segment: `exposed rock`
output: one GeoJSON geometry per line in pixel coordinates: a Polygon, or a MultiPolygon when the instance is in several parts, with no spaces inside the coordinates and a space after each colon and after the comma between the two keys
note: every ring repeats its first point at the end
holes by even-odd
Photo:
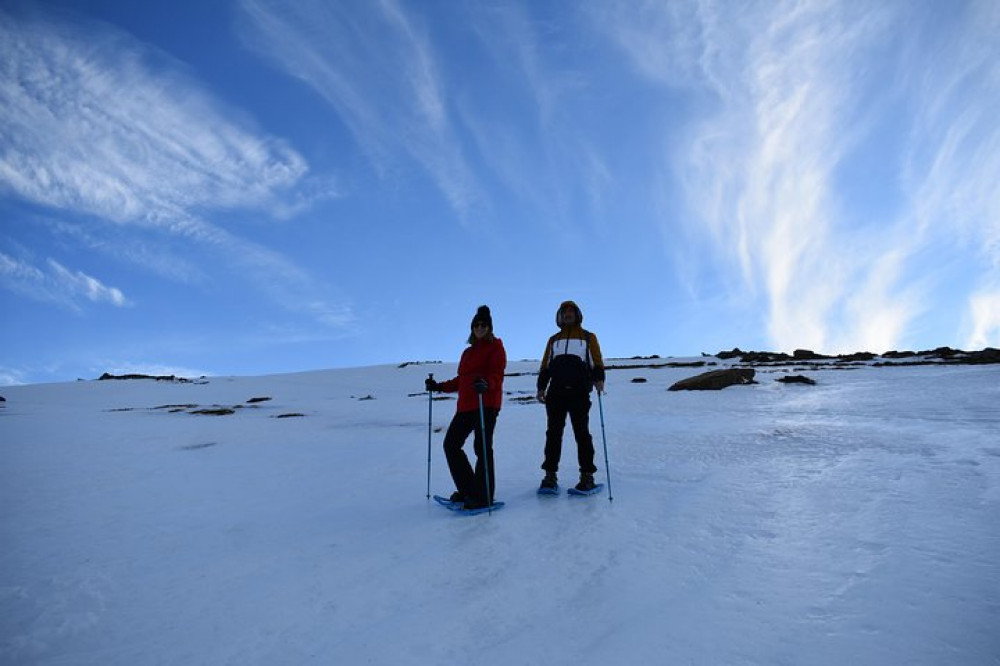
{"type": "Polygon", "coordinates": [[[442,364],[442,361],[434,360],[429,361],[410,361],[404,362],[397,366],[398,369],[402,369],[412,365],[442,364]]]}
{"type": "Polygon", "coordinates": [[[211,408],[206,408],[190,411],[189,413],[197,415],[207,415],[222,416],[235,414],[235,408],[221,407],[215,407],[211,408]]]}
{"type": "Polygon", "coordinates": [[[196,404],[169,404],[167,405],[162,405],[152,408],[152,410],[165,410],[171,413],[181,412],[180,411],[197,409],[199,406],[196,404]]]}
{"type": "Polygon", "coordinates": [[[982,350],[969,352],[946,347],[942,347],[937,349],[918,352],[888,352],[882,357],[896,359],[914,359],[905,361],[884,361],[873,363],[874,367],[894,366],[935,365],[959,365],[964,364],[975,365],[1000,363],[1000,350],[988,347],[982,350]]]}
{"type": "Polygon", "coordinates": [[[113,375],[107,372],[99,377],[99,381],[116,380],[134,380],[151,379],[157,381],[165,381],[185,383],[189,383],[191,380],[176,377],[175,375],[157,376],[137,374],[113,375]]]}
{"type": "Polygon", "coordinates": [[[791,356],[785,353],[775,352],[746,352],[742,358],[743,362],[748,363],[764,363],[785,362],[793,360],[791,356]]]}
{"type": "Polygon", "coordinates": [[[778,352],[755,351],[745,352],[736,347],[731,351],[721,351],[716,356],[723,360],[737,359],[741,363],[749,365],[790,365],[807,361],[833,361],[833,364],[824,365],[814,364],[813,368],[843,369],[845,365],[871,363],[874,367],[931,364],[985,364],[1000,363],[1000,352],[993,348],[970,352],[946,347],[940,347],[935,349],[916,352],[910,351],[889,351],[880,355],[870,352],[858,352],[833,356],[828,356],[804,349],[796,349],[792,355],[778,352]],[[889,360],[876,360],[880,358],[889,360]]]}
{"type": "Polygon", "coordinates": [[[792,354],[793,358],[797,360],[827,360],[834,357],[817,353],[811,350],[797,349],[792,354]]]}
{"type": "Polygon", "coordinates": [[[963,355],[967,353],[960,350],[956,350],[949,347],[940,347],[933,350],[926,350],[918,352],[917,355],[935,358],[948,359],[958,355],[963,355]]]}
{"type": "Polygon", "coordinates": [[[628,365],[610,364],[605,366],[605,370],[609,371],[614,370],[656,369],[669,368],[696,367],[702,367],[706,365],[714,365],[714,363],[707,363],[704,361],[695,361],[691,362],[668,362],[645,364],[628,365]]]}
{"type": "Polygon", "coordinates": [[[801,375],[787,375],[777,379],[774,381],[785,383],[798,383],[810,385],[815,385],[816,383],[814,379],[801,375]]]}
{"type": "Polygon", "coordinates": [[[1000,349],[987,347],[980,351],[969,353],[966,360],[967,363],[974,364],[1000,363],[1000,349]]]}
{"type": "Polygon", "coordinates": [[[729,386],[754,383],[755,370],[748,368],[732,368],[711,371],[679,381],[670,387],[669,391],[686,390],[719,390],[729,386]]]}
{"type": "Polygon", "coordinates": [[[838,355],[837,358],[845,362],[869,361],[873,360],[877,357],[874,353],[866,352],[858,352],[851,354],[846,354],[838,355]]]}
{"type": "Polygon", "coordinates": [[[732,351],[726,352],[719,352],[716,356],[723,360],[738,358],[745,363],[760,363],[783,362],[792,361],[793,357],[788,354],[779,352],[773,352],[743,351],[735,347],[732,351]]]}

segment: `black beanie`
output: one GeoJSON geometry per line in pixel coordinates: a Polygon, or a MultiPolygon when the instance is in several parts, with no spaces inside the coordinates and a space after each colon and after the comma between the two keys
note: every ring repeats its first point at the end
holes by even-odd
{"type": "Polygon", "coordinates": [[[470,324],[470,328],[474,327],[476,322],[485,322],[492,331],[493,327],[493,324],[490,310],[488,306],[482,304],[478,309],[470,324]]]}

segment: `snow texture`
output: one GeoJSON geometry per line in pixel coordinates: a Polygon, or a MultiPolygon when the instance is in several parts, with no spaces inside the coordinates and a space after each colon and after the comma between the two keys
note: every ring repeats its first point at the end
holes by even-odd
{"type": "MultiPolygon", "coordinates": [[[[459,519],[425,497],[429,399],[422,390],[427,371],[450,377],[454,364],[367,368],[251,378],[210,378],[201,382],[101,381],[6,387],[0,429],[0,663],[75,666],[341,664],[847,664],[986,665],[1000,662],[1000,366],[931,366],[803,370],[816,386],[778,384],[776,370],[758,368],[758,384],[710,392],[667,392],[667,387],[698,370],[633,368],[610,370],[604,409],[614,500],[537,496],[546,419],[541,405],[520,397],[533,395],[535,362],[511,363],[506,402],[496,429],[497,495],[508,502],[504,511],[459,519]]],[[[432,494],[452,492],[437,430],[433,435],[432,494]]],[[[607,481],[596,400],[590,420],[598,450],[599,481],[607,481]]],[[[455,402],[433,402],[433,428],[447,427],[455,402]]],[[[568,427],[561,476],[575,477],[575,449],[568,427]]]]}

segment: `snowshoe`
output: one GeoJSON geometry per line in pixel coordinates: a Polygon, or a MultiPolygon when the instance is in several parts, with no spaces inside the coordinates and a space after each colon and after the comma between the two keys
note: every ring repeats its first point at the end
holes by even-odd
{"type": "Polygon", "coordinates": [[[559,488],[556,473],[547,473],[541,482],[537,492],[543,495],[555,495],[559,493],[559,488]]]}
{"type": "Polygon", "coordinates": [[[586,493],[593,490],[596,486],[593,474],[581,473],[580,477],[580,481],[576,484],[575,489],[583,493],[586,493]]]}

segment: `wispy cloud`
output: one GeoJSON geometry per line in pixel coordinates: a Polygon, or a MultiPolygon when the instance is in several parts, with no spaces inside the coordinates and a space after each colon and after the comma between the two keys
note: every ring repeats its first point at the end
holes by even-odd
{"type": "Polygon", "coordinates": [[[409,156],[425,169],[455,211],[464,219],[481,196],[479,186],[465,161],[460,142],[454,135],[434,55],[423,29],[395,0],[366,3],[331,3],[308,0],[292,4],[267,0],[242,0],[242,33],[248,46],[308,84],[333,107],[380,172],[386,174],[400,167],[400,156],[409,156]]]}
{"type": "Polygon", "coordinates": [[[976,349],[987,346],[1000,347],[1000,288],[995,290],[978,292],[969,299],[969,311],[972,322],[971,331],[966,344],[968,348],[976,349]]]}
{"type": "Polygon", "coordinates": [[[123,293],[117,288],[105,285],[99,280],[80,271],[71,271],[54,260],[48,259],[47,265],[58,284],[71,294],[77,295],[90,301],[99,303],[106,302],[118,307],[122,307],[129,304],[123,293]]]}
{"type": "Polygon", "coordinates": [[[123,261],[171,282],[189,285],[205,284],[210,278],[206,270],[191,257],[184,242],[168,235],[158,234],[151,236],[140,234],[124,236],[119,232],[115,223],[105,224],[95,221],[86,225],[70,223],[57,218],[45,217],[38,222],[63,244],[74,246],[123,261]]]}
{"type": "Polygon", "coordinates": [[[996,238],[999,131],[988,110],[998,108],[997,82],[996,11],[989,3],[967,3],[948,29],[938,30],[930,9],[821,1],[789,4],[755,3],[740,5],[738,21],[731,18],[732,3],[709,2],[620,4],[604,14],[605,27],[640,71],[656,84],[671,87],[702,87],[714,97],[702,107],[703,117],[686,125],[687,139],[673,157],[671,175],[681,177],[693,215],[690,235],[710,239],[720,271],[737,265],[740,286],[747,298],[760,301],[769,338],[777,348],[809,347],[828,350],[893,348],[927,307],[926,251],[930,245],[947,239],[947,228],[990,243],[996,238]],[[850,183],[855,169],[872,168],[859,160],[859,145],[887,176],[879,198],[886,204],[873,220],[854,199],[866,184],[850,183]],[[910,139],[902,139],[909,162],[890,149],[908,124],[914,128],[910,139]],[[964,113],[936,115],[935,109],[971,106],[964,113]],[[917,82],[907,75],[911,68],[927,75],[917,82]],[[928,34],[938,36],[926,53],[928,34]]]}
{"type": "MultiPolygon", "coordinates": [[[[225,229],[211,218],[253,209],[277,217],[291,216],[315,200],[338,195],[334,180],[309,176],[305,159],[282,139],[261,135],[241,112],[223,105],[187,75],[182,65],[107,25],[90,22],[78,24],[19,19],[0,11],[0,184],[0,192],[73,216],[62,221],[63,230],[77,226],[81,215],[112,223],[133,233],[151,232],[213,250],[236,268],[251,266],[258,271],[238,274],[260,282],[267,292],[279,293],[281,303],[294,310],[311,311],[317,293],[324,291],[287,258],[225,229]]],[[[89,283],[86,276],[67,271],[58,278],[64,284],[74,283],[89,297],[114,301],[117,295],[89,283]]],[[[125,258],[142,255],[143,241],[128,240],[122,243],[125,258]]],[[[153,269],[169,273],[161,254],[153,269]]],[[[50,264],[45,273],[53,276],[60,271],[50,264]]],[[[94,231],[82,229],[75,234],[93,237],[94,231]]],[[[322,315],[324,324],[342,320],[322,315]]]]}
{"type": "Polygon", "coordinates": [[[534,3],[474,3],[463,6],[462,21],[469,59],[475,59],[479,81],[468,77],[453,87],[457,117],[482,170],[505,188],[503,198],[523,204],[526,218],[552,229],[556,243],[591,232],[590,222],[601,231],[607,201],[618,185],[617,172],[609,163],[609,153],[616,153],[611,123],[600,127],[595,121],[609,93],[603,89],[598,56],[580,41],[582,22],[579,10],[553,12],[547,6],[534,3]]]}
{"type": "Polygon", "coordinates": [[[910,82],[915,95],[920,101],[903,157],[901,180],[909,201],[908,215],[914,222],[914,233],[938,247],[961,246],[979,259],[978,278],[969,288],[969,299],[977,321],[975,339],[1000,346],[1000,336],[988,307],[997,303],[991,296],[1000,280],[1000,174],[1000,128],[996,121],[996,109],[1000,108],[1000,51],[996,36],[1000,30],[1000,5],[987,1],[969,2],[950,29],[934,40],[919,69],[922,75],[910,82]]]}
{"type": "Polygon", "coordinates": [[[106,285],[100,280],[81,271],[68,269],[51,258],[46,261],[43,269],[0,252],[0,285],[20,295],[40,301],[57,303],[74,310],[80,310],[79,303],[82,300],[100,304],[104,303],[117,307],[125,307],[131,304],[122,291],[118,288],[106,285]]]}
{"type": "Polygon", "coordinates": [[[25,373],[18,369],[0,366],[0,386],[17,386],[25,383],[25,373]]]}
{"type": "Polygon", "coordinates": [[[196,207],[229,208],[265,205],[302,178],[308,168],[301,156],[278,139],[260,137],[231,122],[223,109],[182,74],[180,67],[105,26],[72,27],[47,23],[19,21],[0,13],[0,119],[5,147],[0,166],[0,183],[12,193],[47,206],[76,210],[123,223],[141,222],[154,226],[169,225],[179,213],[196,207]]]}
{"type": "MultiPolygon", "coordinates": [[[[843,242],[846,229],[837,229],[836,171],[856,132],[842,121],[850,112],[852,58],[867,47],[865,28],[879,16],[842,16],[828,3],[800,3],[789,11],[782,7],[744,18],[758,22],[734,43],[705,42],[705,56],[698,57],[723,104],[719,114],[699,125],[689,144],[690,151],[679,158],[679,170],[689,175],[688,192],[702,218],[709,222],[722,254],[737,261],[750,294],[764,296],[768,337],[777,348],[809,347],[818,349],[865,348],[877,340],[865,340],[865,304],[881,314],[883,339],[887,332],[898,332],[912,313],[905,308],[885,308],[894,286],[893,274],[879,271],[894,264],[879,257],[887,248],[854,246],[843,242]],[[733,69],[733,48],[745,55],[745,65],[733,69]],[[854,299],[851,308],[844,310],[853,293],[866,292],[866,300],[854,299]]],[[[705,6],[706,25],[719,26],[713,6],[705,6]]],[[[707,30],[710,39],[733,38],[707,30]]]]}

